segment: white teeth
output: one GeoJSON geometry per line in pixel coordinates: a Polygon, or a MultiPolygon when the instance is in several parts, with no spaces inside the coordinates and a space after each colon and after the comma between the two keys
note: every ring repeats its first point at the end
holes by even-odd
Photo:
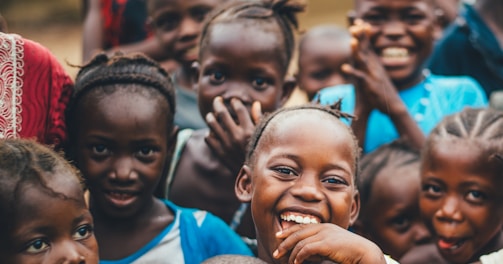
{"type": "Polygon", "coordinates": [[[389,47],[391,48],[386,48],[382,50],[382,57],[395,58],[407,57],[409,54],[408,50],[406,48],[394,47],[389,47]]]}
{"type": "Polygon", "coordinates": [[[294,222],[298,224],[318,224],[319,222],[319,220],[315,217],[311,216],[307,216],[295,215],[291,213],[284,213],[286,214],[281,214],[280,217],[281,220],[290,222],[294,222]]]}

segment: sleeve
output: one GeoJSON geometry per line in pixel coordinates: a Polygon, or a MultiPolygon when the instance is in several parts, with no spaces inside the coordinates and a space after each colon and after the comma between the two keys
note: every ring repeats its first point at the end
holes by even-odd
{"type": "Polygon", "coordinates": [[[502,249],[498,251],[490,254],[481,256],[480,259],[481,264],[494,264],[503,263],[503,249],[502,249]]]}
{"type": "Polygon", "coordinates": [[[461,99],[461,103],[462,105],[471,107],[478,108],[488,107],[488,100],[486,95],[484,91],[480,85],[476,80],[471,77],[466,76],[461,79],[462,83],[461,85],[462,89],[457,89],[460,93],[457,97],[461,99]]]}
{"type": "Polygon", "coordinates": [[[225,254],[235,254],[240,255],[253,256],[251,251],[244,242],[224,221],[210,213],[206,212],[203,220],[200,226],[200,230],[204,244],[208,246],[208,252],[213,256],[225,254]]]}

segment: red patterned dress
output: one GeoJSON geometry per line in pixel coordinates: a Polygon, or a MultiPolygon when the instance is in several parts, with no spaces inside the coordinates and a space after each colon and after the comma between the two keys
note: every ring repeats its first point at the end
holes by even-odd
{"type": "Polygon", "coordinates": [[[64,118],[64,112],[74,83],[57,60],[46,48],[35,42],[23,38],[14,34],[0,33],[0,138],[34,138],[39,142],[57,147],[66,140],[66,134],[64,118]]]}

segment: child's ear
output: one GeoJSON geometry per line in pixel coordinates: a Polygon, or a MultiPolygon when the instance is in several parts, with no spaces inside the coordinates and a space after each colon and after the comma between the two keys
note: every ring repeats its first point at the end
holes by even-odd
{"type": "Polygon", "coordinates": [[[356,17],[356,12],[353,10],[351,10],[347,12],[347,19],[348,27],[354,25],[354,24],[356,17]]]}
{"type": "Polygon", "coordinates": [[[285,80],[285,81],[282,88],[281,105],[283,106],[290,97],[292,93],[295,88],[297,83],[294,77],[287,77],[285,80]]]}
{"type": "Polygon", "coordinates": [[[248,165],[243,165],[238,174],[235,184],[235,192],[237,197],[240,202],[247,203],[251,202],[252,194],[251,169],[248,165]]]}
{"type": "Polygon", "coordinates": [[[198,90],[198,86],[199,76],[200,66],[199,62],[195,61],[191,66],[190,74],[190,78],[192,82],[193,90],[196,91],[198,90]]]}
{"type": "Polygon", "coordinates": [[[359,193],[356,189],[353,196],[353,202],[351,207],[350,216],[350,226],[352,226],[357,220],[359,215],[360,207],[360,198],[359,193]]]}

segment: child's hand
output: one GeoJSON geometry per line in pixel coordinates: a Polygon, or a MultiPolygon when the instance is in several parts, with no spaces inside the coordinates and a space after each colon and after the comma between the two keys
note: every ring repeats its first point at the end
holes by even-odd
{"type": "Polygon", "coordinates": [[[341,68],[341,70],[355,79],[356,83],[356,106],[365,108],[365,112],[369,112],[374,109],[377,109],[384,113],[389,114],[395,112],[393,108],[399,107],[399,110],[403,110],[404,106],[398,94],[397,90],[391,81],[385,69],[381,63],[378,56],[372,48],[369,38],[370,25],[369,25],[358,19],[353,26],[350,27],[350,32],[352,36],[351,43],[354,65],[344,64],[341,68]]]}
{"type": "Polygon", "coordinates": [[[374,264],[379,263],[386,263],[383,253],[375,244],[368,240],[338,226],[333,224],[319,224],[295,225],[277,234],[276,237],[284,240],[273,254],[274,258],[279,259],[290,254],[288,263],[300,264],[305,261],[320,262],[323,260],[329,260],[338,263],[359,263],[363,264],[368,263],[374,264]]]}
{"type": "Polygon", "coordinates": [[[214,113],[208,113],[206,117],[206,122],[211,131],[205,140],[207,144],[221,160],[226,167],[237,174],[245,159],[246,149],[249,139],[253,133],[256,125],[262,116],[261,107],[259,102],[254,102],[251,108],[251,114],[244,104],[239,99],[233,98],[230,102],[231,107],[235,116],[234,118],[225,105],[222,97],[216,97],[213,102],[214,113]]]}

